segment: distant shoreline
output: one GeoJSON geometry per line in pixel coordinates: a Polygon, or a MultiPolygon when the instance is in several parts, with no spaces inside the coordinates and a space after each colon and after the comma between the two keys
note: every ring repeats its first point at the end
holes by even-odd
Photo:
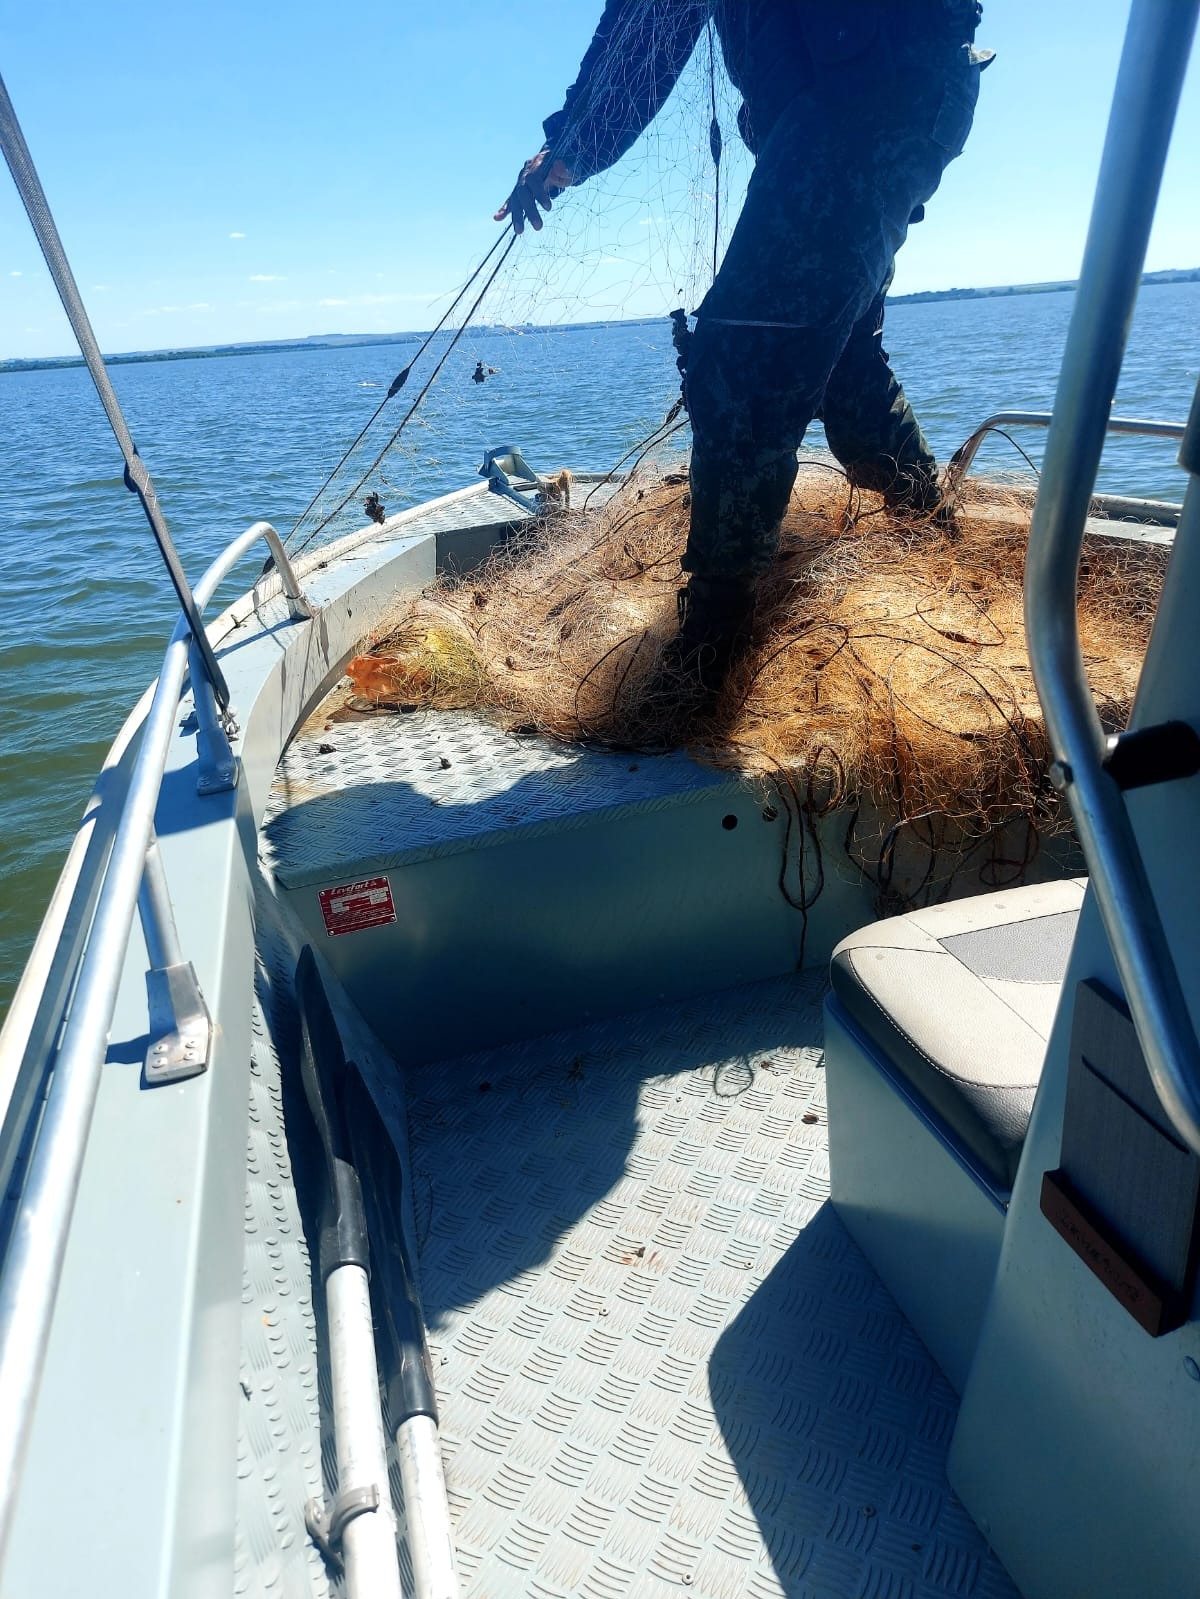
{"type": "MultiPolygon", "coordinates": [[[[255,355],[418,343],[426,334],[419,331],[383,334],[315,335],[293,340],[266,341],[111,354],[104,357],[106,366],[255,355]]],[[[1078,288],[1078,279],[1024,284],[924,291],[889,297],[889,305],[911,305],[960,300],[983,299],[1070,291],[1078,288]]],[[[617,321],[550,324],[477,325],[475,332],[580,332],[615,326],[645,326],[665,322],[664,318],[646,317],[617,321]]],[[[0,360],[0,374],[84,366],[81,355],[43,358],[14,358],[0,360]]],[[[1142,286],[1200,281],[1200,267],[1189,269],[1171,269],[1142,274],[1142,286]]]]}
{"type": "MultiPolygon", "coordinates": [[[[1004,297],[1066,291],[1078,288],[1078,280],[1062,280],[1025,284],[936,291],[921,291],[909,294],[888,297],[888,305],[917,304],[955,300],[1004,297]]],[[[1189,269],[1173,269],[1144,273],[1141,280],[1142,287],[1170,283],[1200,281],[1200,267],[1189,269]]]]}
{"type": "MultiPolygon", "coordinates": [[[[426,337],[424,330],[383,334],[315,335],[293,340],[266,341],[110,354],[104,356],[105,366],[252,355],[411,344],[418,343],[426,337]]],[[[651,317],[608,322],[590,322],[559,324],[475,324],[474,331],[478,334],[494,332],[577,332],[613,326],[637,326],[658,324],[663,318],[651,317]]],[[[15,358],[0,360],[0,373],[80,367],[85,364],[81,355],[44,358],[15,358]]]]}

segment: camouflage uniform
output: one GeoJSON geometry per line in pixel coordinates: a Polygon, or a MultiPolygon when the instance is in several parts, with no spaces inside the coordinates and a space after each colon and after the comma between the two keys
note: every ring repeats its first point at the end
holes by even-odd
{"type": "MultiPolygon", "coordinates": [[[[882,347],[883,304],[899,247],[969,133],[984,56],[971,47],[980,7],[969,0],[715,0],[711,9],[731,78],[746,99],[738,126],[757,159],[743,209],[714,285],[700,307],[688,354],[685,393],[693,429],[691,530],[683,568],[706,579],[750,578],[770,566],[797,466],[796,451],[811,420],[820,416],[831,448],[858,485],[884,491],[891,502],[927,507],[937,503],[936,464],[882,347]]],[[[709,7],[680,0],[610,0],[565,108],[545,123],[548,145],[579,180],[617,160],[664,100],[709,15],[709,7]],[[617,105],[598,92],[615,51],[639,60],[649,62],[640,92],[626,90],[617,105]]]]}

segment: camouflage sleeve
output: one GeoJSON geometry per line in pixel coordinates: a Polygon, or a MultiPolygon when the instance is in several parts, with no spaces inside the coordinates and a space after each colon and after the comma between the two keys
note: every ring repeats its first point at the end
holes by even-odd
{"type": "Polygon", "coordinates": [[[693,48],[708,15],[708,6],[698,0],[606,0],[604,13],[562,108],[543,123],[547,145],[579,182],[610,167],[626,153],[666,100],[693,48]]]}

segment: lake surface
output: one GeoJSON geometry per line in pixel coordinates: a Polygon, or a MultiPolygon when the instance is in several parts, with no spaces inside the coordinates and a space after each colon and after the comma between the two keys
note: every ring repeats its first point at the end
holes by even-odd
{"type": "MultiPolygon", "coordinates": [[[[139,506],[122,485],[119,453],[84,369],[0,374],[0,665],[5,753],[0,784],[0,1016],[8,1002],[102,757],[133,703],[155,673],[175,619],[170,588],[139,506]]],[[[116,367],[112,377],[192,578],[247,524],[262,517],[286,532],[415,349],[401,344],[116,367]]],[[[472,480],[487,446],[517,443],[537,470],[608,469],[659,422],[679,389],[666,319],[661,325],[550,333],[494,330],[466,335],[376,486],[389,512],[472,480]],[[469,379],[479,359],[498,371],[480,386],[469,379]]],[[[1050,409],[1073,296],[1058,293],[894,307],[884,339],[936,453],[943,461],[978,421],[997,409],[1050,409]]],[[[1187,415],[1200,366],[1200,283],[1143,289],[1117,399],[1117,413],[1180,421],[1187,415]]],[[[1155,498],[1180,499],[1185,485],[1170,442],[1116,438],[1104,460],[1101,487],[1155,498]]],[[[980,452],[979,469],[1022,466],[1012,446],[995,439],[980,452]]],[[[226,598],[248,587],[263,557],[257,554],[227,586],[226,598]]],[[[1025,429],[1019,440],[1037,462],[1044,436],[1025,429]]],[[[398,421],[416,383],[392,402],[398,421]]]]}

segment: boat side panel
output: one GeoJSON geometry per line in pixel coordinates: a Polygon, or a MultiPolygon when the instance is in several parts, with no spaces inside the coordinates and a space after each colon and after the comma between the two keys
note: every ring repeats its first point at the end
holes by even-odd
{"type": "MultiPolygon", "coordinates": [[[[207,901],[205,949],[192,938],[190,953],[210,1007],[220,1018],[206,1075],[154,1091],[142,1089],[142,1061],[147,1043],[144,947],[138,927],[131,938],[70,1238],[6,1579],[6,1595],[105,1592],[96,1573],[119,1574],[122,1592],[159,1594],[179,1543],[197,1579],[192,1592],[217,1591],[223,1527],[232,1519],[233,1472],[210,1473],[201,1493],[189,1480],[235,1423],[236,1317],[240,1247],[249,1035],[247,985],[253,955],[245,858],[228,819],[195,831],[188,841],[193,868],[215,885],[207,901]],[[62,1505],[71,1505],[72,1538],[61,1537],[62,1505]]],[[[164,860],[178,905],[182,898],[176,836],[163,841],[164,860]]]]}
{"type": "MultiPolygon", "coordinates": [[[[431,1060],[609,1015],[796,969],[802,954],[803,919],[778,890],[784,823],[763,821],[761,798],[749,791],[681,796],[670,808],[601,814],[587,828],[569,825],[528,838],[401,865],[386,874],[394,897],[396,921],[333,938],[323,925],[320,885],[305,886],[283,895],[381,1038],[406,1062],[431,1060]]],[[[837,940],[862,920],[870,902],[860,881],[832,886],[809,917],[808,960],[822,963],[837,940]]]]}
{"type": "Polygon", "coordinates": [[[142,1088],[142,1060],[148,1043],[144,948],[139,927],[133,931],[85,1162],[4,1586],[5,1599],[106,1593],[225,1598],[233,1591],[234,1506],[253,935],[252,895],[258,821],[274,766],[298,722],[336,676],[345,659],[401,592],[420,588],[434,576],[434,540],[417,532],[320,573],[309,587],[324,608],[315,622],[289,623],[278,606],[223,639],[222,660],[242,724],[243,780],[237,792],[199,798],[195,792],[195,738],[182,730],[168,760],[156,822],[184,955],[193,962],[215,1022],[211,1068],[198,1078],[152,1091],[142,1088]],[[63,1506],[69,1507],[70,1536],[63,1536],[63,1506]]]}
{"type": "MultiPolygon", "coordinates": [[[[1069,1593],[1098,1599],[1195,1594],[1200,1566],[1200,1525],[1194,1497],[1200,1462],[1200,1295],[1185,1326],[1152,1339],[1099,1283],[1040,1212],[1042,1174],[1059,1166],[1076,984],[1092,978],[1117,995],[1122,991],[1094,898],[1088,890],[1012,1201],[995,1284],[963,1404],[951,1462],[951,1477],[960,1495],[1030,1599],[1058,1599],[1069,1593]]],[[[1126,802],[1195,1026],[1200,1019],[1200,920],[1196,913],[1196,885],[1200,878],[1200,779],[1193,777],[1140,788],[1126,802]]],[[[1200,611],[1200,483],[1192,480],[1185,504],[1132,718],[1135,728],[1178,719],[1200,727],[1200,658],[1195,647],[1195,620],[1200,611]]]]}

